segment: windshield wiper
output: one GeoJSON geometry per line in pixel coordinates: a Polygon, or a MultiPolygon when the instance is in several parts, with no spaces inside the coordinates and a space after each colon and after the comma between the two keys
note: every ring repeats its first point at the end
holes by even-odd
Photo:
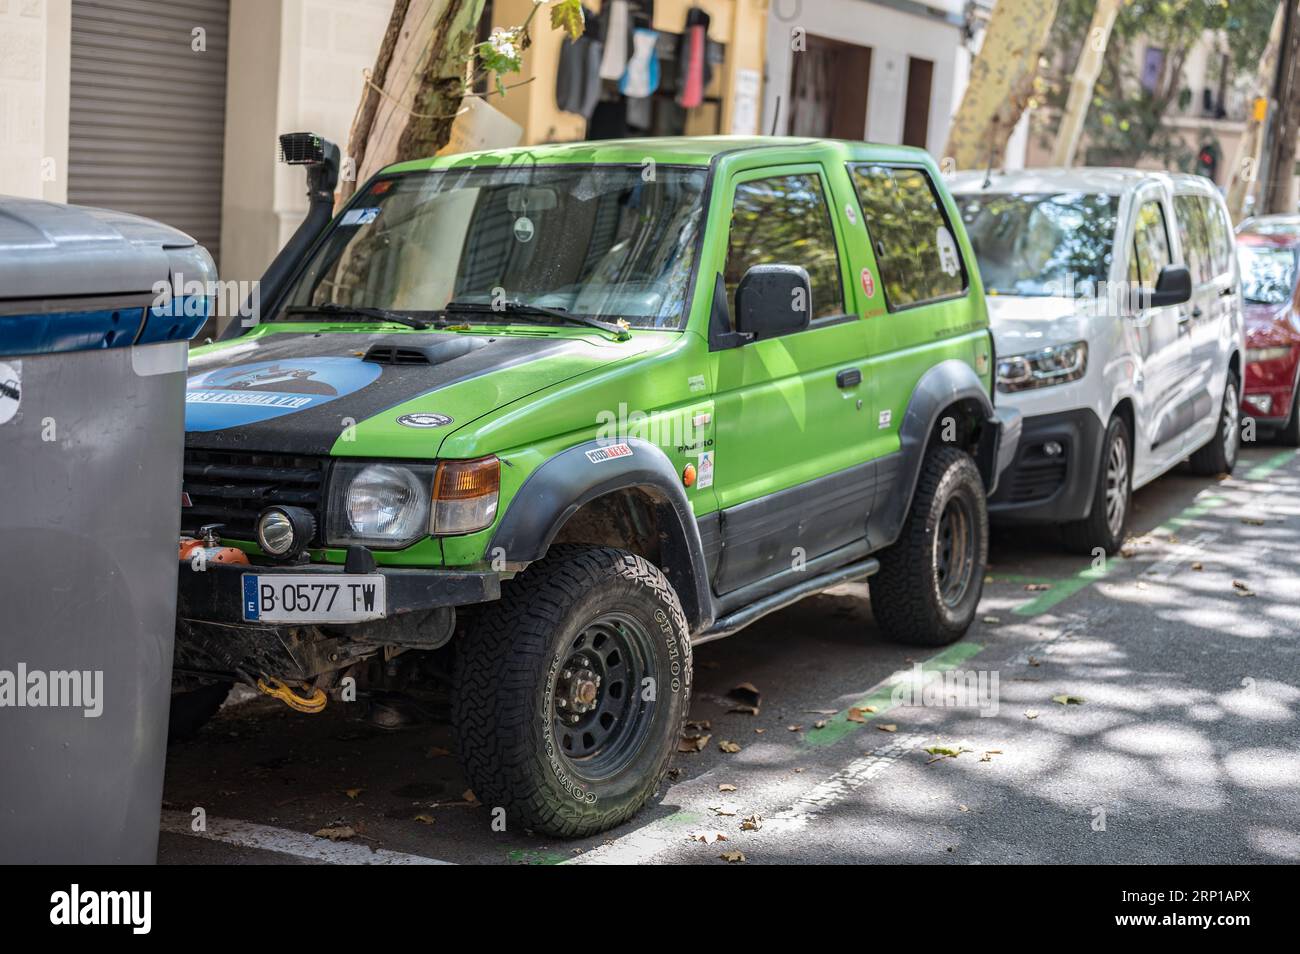
{"type": "Polygon", "coordinates": [[[593,328],[612,335],[619,341],[629,340],[631,336],[629,331],[620,325],[581,315],[571,313],[562,309],[545,307],[516,300],[506,300],[493,303],[450,301],[443,310],[449,314],[501,314],[533,321],[542,318],[550,318],[593,328]]]}
{"type": "Polygon", "coordinates": [[[285,309],[285,314],[321,314],[364,318],[373,320],[397,323],[419,330],[427,330],[436,323],[409,314],[371,306],[348,306],[333,302],[327,302],[320,305],[308,306],[292,306],[285,309]]]}

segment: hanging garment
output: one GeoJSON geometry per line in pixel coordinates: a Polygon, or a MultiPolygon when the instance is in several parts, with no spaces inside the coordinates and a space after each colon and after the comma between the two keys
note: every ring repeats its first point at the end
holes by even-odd
{"type": "Polygon", "coordinates": [[[651,96],[659,88],[661,71],[657,51],[658,32],[650,29],[636,29],[633,39],[633,51],[619,85],[620,92],[633,100],[651,96]]]}
{"type": "Polygon", "coordinates": [[[630,51],[630,17],[628,0],[611,0],[607,17],[607,27],[603,55],[599,74],[601,79],[615,81],[621,79],[628,63],[630,51]]]}
{"type": "Polygon", "coordinates": [[[604,46],[600,36],[600,18],[584,7],[586,30],[576,41],[565,38],[561,47],[556,86],[556,100],[558,108],[566,112],[578,114],[589,120],[599,100],[601,79],[600,68],[604,46]]]}
{"type": "Polygon", "coordinates": [[[688,13],[686,27],[679,50],[680,73],[678,103],[686,109],[698,108],[703,102],[705,89],[711,78],[711,69],[707,61],[707,31],[712,18],[700,8],[692,8],[688,13]]]}

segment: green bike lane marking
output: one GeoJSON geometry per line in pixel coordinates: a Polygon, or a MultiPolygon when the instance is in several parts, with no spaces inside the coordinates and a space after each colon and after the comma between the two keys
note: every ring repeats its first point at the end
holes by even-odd
{"type": "Polygon", "coordinates": [[[1252,468],[1245,476],[1245,480],[1251,481],[1263,479],[1282,467],[1290,460],[1298,454],[1300,454],[1300,450],[1288,450],[1279,453],[1252,468]]]}
{"type": "MultiPolygon", "coordinates": [[[[868,695],[827,719],[823,727],[810,730],[802,737],[805,744],[817,747],[831,745],[885,714],[893,708],[892,698],[896,685],[887,679],[870,691],[868,695]],[[863,713],[864,723],[848,720],[849,708],[875,708],[874,712],[863,713]]],[[[927,673],[952,670],[985,648],[982,644],[960,641],[921,663],[922,670],[927,673]]]]}

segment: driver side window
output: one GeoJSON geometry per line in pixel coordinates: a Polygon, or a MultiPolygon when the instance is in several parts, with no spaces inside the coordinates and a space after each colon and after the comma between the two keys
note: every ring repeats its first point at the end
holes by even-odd
{"type": "Polygon", "coordinates": [[[841,278],[840,260],[830,214],[819,175],[815,173],[803,173],[748,181],[736,186],[724,278],[730,314],[734,325],[736,290],[748,270],[755,265],[778,264],[801,266],[809,273],[812,295],[812,319],[844,315],[847,311],[841,278]]]}
{"type": "Polygon", "coordinates": [[[1148,201],[1139,208],[1135,231],[1135,261],[1138,273],[1137,279],[1143,286],[1154,288],[1161,270],[1172,263],[1168,233],[1162,205],[1156,201],[1148,201]]]}

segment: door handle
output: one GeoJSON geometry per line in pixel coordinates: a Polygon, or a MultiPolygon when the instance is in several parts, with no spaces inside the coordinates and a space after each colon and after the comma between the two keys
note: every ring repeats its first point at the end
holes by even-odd
{"type": "Polygon", "coordinates": [[[1219,297],[1227,297],[1235,294],[1235,288],[1231,286],[1223,289],[1219,292],[1219,297]]]}
{"type": "Polygon", "coordinates": [[[1191,313],[1191,317],[1194,319],[1198,319],[1202,317],[1203,313],[1202,309],[1198,305],[1191,313]]]}
{"type": "Polygon", "coordinates": [[[862,379],[862,374],[860,370],[856,368],[852,368],[839,371],[836,376],[836,383],[838,388],[845,389],[854,387],[861,383],[862,379]]]}

